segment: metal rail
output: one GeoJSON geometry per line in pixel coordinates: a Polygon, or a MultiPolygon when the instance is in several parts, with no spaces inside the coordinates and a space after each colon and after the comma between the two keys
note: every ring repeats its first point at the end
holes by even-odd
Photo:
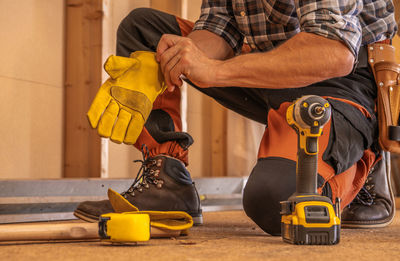
{"type": "MultiPolygon", "coordinates": [[[[108,188],[111,188],[118,192],[126,191],[134,179],[60,179],[58,180],[6,180],[0,181],[0,224],[9,223],[62,220],[76,219],[72,213],[80,202],[88,200],[101,200],[106,198],[108,188]]],[[[242,209],[242,192],[247,178],[234,177],[230,178],[225,177],[223,178],[200,178],[194,180],[198,191],[200,195],[203,211],[212,211],[235,210],[242,209]]]]}

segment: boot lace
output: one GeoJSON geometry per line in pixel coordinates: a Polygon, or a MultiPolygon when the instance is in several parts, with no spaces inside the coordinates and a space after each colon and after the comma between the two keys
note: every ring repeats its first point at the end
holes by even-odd
{"type": "Polygon", "coordinates": [[[162,159],[154,159],[149,156],[149,151],[146,145],[142,145],[141,151],[143,159],[141,160],[136,160],[133,162],[140,162],[141,166],[134,181],[128,190],[121,193],[122,196],[126,198],[129,195],[134,197],[136,192],[142,192],[146,189],[150,189],[150,184],[154,184],[158,189],[162,188],[164,181],[160,179],[158,179],[162,162],[162,159]]]}
{"type": "Polygon", "coordinates": [[[355,203],[359,203],[368,206],[372,205],[376,196],[376,194],[373,190],[374,184],[371,184],[372,177],[370,176],[369,175],[364,185],[357,195],[353,202],[355,203]]]}

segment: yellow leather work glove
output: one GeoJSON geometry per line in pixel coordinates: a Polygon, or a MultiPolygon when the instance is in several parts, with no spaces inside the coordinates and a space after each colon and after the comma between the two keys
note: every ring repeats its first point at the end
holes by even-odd
{"type": "Polygon", "coordinates": [[[109,188],[108,191],[108,196],[111,204],[113,208],[116,213],[135,213],[148,214],[150,217],[150,223],[152,227],[155,227],[170,230],[187,230],[193,226],[193,220],[191,216],[185,212],[181,211],[141,211],[122,196],[120,194],[109,188]]]}
{"type": "Polygon", "coordinates": [[[131,54],[130,58],[111,55],[104,64],[104,68],[110,77],[100,88],[87,114],[90,123],[93,128],[97,128],[98,134],[103,137],[109,138],[116,143],[134,144],[139,136],[150,113],[155,100],[166,88],[162,74],[159,65],[155,59],[155,53],[144,51],[138,51],[131,54]]]}

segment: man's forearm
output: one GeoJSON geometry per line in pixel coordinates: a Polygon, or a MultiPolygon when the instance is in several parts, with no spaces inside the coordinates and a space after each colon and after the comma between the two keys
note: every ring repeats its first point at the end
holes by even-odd
{"type": "Polygon", "coordinates": [[[234,52],[228,43],[221,37],[213,33],[206,30],[197,30],[192,32],[188,36],[188,38],[192,39],[198,48],[208,57],[212,59],[221,60],[225,60],[234,56],[234,52]]]}
{"type": "Polygon", "coordinates": [[[209,86],[214,86],[218,87],[231,86],[261,88],[288,88],[303,87],[313,83],[327,79],[346,75],[351,72],[354,61],[354,56],[345,45],[340,42],[310,33],[300,33],[298,34],[276,49],[265,53],[256,53],[237,56],[222,62],[217,66],[215,78],[210,81],[209,86]]]}

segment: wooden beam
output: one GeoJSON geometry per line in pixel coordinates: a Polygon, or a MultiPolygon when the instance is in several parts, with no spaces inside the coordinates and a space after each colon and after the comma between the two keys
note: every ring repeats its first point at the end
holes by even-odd
{"type": "MultiPolygon", "coordinates": [[[[393,0],[393,2],[395,9],[395,19],[398,25],[400,26],[400,0],[393,0]]],[[[397,33],[398,36],[400,36],[400,30],[398,30],[397,33]]]]}
{"type": "Polygon", "coordinates": [[[178,16],[182,16],[181,5],[181,0],[151,0],[151,7],[158,10],[174,15],[178,16]]]}
{"type": "Polygon", "coordinates": [[[91,129],[86,118],[86,113],[101,83],[102,61],[102,0],[66,0],[66,23],[65,90],[65,114],[64,157],[64,177],[100,177],[100,166],[101,144],[100,139],[96,132],[91,129]]]}
{"type": "Polygon", "coordinates": [[[211,102],[211,117],[210,124],[209,128],[211,128],[211,176],[227,176],[227,109],[215,102],[211,102]]]}

